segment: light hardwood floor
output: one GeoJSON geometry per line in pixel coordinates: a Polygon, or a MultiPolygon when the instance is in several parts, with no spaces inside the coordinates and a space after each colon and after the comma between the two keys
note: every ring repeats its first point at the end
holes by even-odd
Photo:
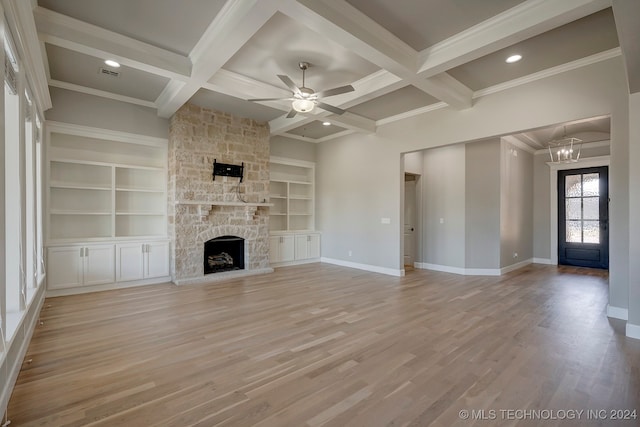
{"type": "MultiPolygon", "coordinates": [[[[8,414],[13,426],[350,426],[518,426],[640,425],[640,421],[587,420],[585,412],[579,420],[521,420],[525,413],[504,413],[500,410],[640,410],[640,341],[625,338],[621,322],[606,319],[607,274],[596,270],[533,265],[500,277],[466,277],[417,269],[402,279],[320,263],[278,269],[272,274],[207,285],[177,287],[170,284],[47,299],[26,359],[10,402],[8,414]],[[460,410],[481,411],[494,420],[460,419],[460,410]]],[[[563,413],[545,413],[558,419],[563,413]]]]}

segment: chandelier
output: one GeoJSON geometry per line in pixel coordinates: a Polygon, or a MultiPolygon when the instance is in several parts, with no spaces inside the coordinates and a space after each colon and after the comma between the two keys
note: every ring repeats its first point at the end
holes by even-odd
{"type": "Polygon", "coordinates": [[[561,139],[550,141],[548,144],[549,155],[552,163],[572,163],[579,162],[582,140],[574,137],[565,137],[561,139]]]}

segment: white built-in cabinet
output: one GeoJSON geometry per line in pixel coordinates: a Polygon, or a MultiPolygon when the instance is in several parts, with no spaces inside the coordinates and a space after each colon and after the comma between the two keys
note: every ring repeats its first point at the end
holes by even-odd
{"type": "Polygon", "coordinates": [[[315,261],[320,259],[320,233],[315,231],[315,163],[272,156],[270,160],[270,202],[274,205],[270,209],[269,215],[270,243],[270,261],[273,266],[315,261]]]}
{"type": "Polygon", "coordinates": [[[47,251],[47,281],[48,289],[54,290],[85,286],[90,286],[106,284],[114,282],[114,246],[110,244],[95,244],[83,246],[79,245],[70,246],[50,247],[47,251]]]}
{"type": "Polygon", "coordinates": [[[270,250],[270,260],[271,264],[281,263],[293,260],[295,255],[295,240],[293,235],[271,235],[269,240],[270,244],[269,246],[270,250]]]}
{"type": "Polygon", "coordinates": [[[47,264],[48,289],[57,289],[79,287],[120,282],[146,279],[155,277],[168,279],[169,249],[167,226],[167,143],[165,139],[47,121],[47,162],[46,195],[47,209],[46,222],[48,255],[47,264]],[[61,255],[79,246],[89,248],[85,263],[97,263],[111,275],[97,280],[87,280],[87,268],[83,269],[84,280],[70,280],[73,269],[65,273],[65,265],[72,266],[77,260],[61,255]],[[124,242],[137,247],[140,252],[130,256],[142,259],[128,263],[117,251],[124,242]],[[103,256],[100,261],[91,260],[93,253],[90,246],[99,242],[110,248],[110,256],[103,256]],[[141,275],[129,275],[129,265],[139,265],[141,275]],[[118,269],[123,261],[128,272],[123,277],[118,269]],[[157,251],[141,252],[152,246],[157,246],[157,251]]]}
{"type": "Polygon", "coordinates": [[[295,260],[318,259],[320,256],[320,233],[309,233],[305,234],[295,234],[295,260]]]}
{"type": "Polygon", "coordinates": [[[169,265],[167,261],[169,256],[169,242],[161,242],[141,243],[122,243],[116,244],[116,282],[127,281],[164,277],[169,275],[169,265]]]}

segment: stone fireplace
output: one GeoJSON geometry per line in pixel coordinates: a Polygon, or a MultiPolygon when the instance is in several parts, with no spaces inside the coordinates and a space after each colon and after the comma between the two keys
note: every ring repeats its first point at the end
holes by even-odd
{"type": "MultiPolygon", "coordinates": [[[[268,199],[269,195],[269,133],[268,124],[238,117],[186,103],[171,119],[169,132],[168,221],[172,244],[170,260],[172,280],[177,284],[205,282],[236,276],[271,272],[269,265],[268,199]],[[244,265],[226,269],[221,268],[213,274],[204,274],[209,261],[205,256],[206,242],[230,238],[229,235],[243,241],[242,259],[244,265]],[[245,164],[242,184],[239,178],[227,176],[212,176],[214,162],[235,165],[245,164]]],[[[223,255],[217,254],[222,257],[212,259],[212,265],[223,264],[227,258],[223,255]]],[[[239,256],[225,252],[228,256],[237,260],[239,256]]]]}

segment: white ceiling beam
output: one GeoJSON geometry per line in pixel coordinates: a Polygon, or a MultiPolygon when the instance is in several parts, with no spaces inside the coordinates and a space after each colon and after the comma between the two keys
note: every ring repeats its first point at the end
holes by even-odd
{"type": "Polygon", "coordinates": [[[222,67],[277,11],[278,1],[243,0],[229,0],[211,23],[192,51],[189,56],[193,64],[191,78],[183,86],[171,82],[156,101],[158,108],[158,115],[162,117],[170,117],[216,74],[222,67]]]}
{"type": "Polygon", "coordinates": [[[529,0],[478,24],[424,50],[419,53],[417,61],[418,67],[417,73],[424,78],[432,77],[445,71],[481,57],[529,38],[611,6],[611,0],[529,0]]]}
{"type": "Polygon", "coordinates": [[[140,99],[118,94],[111,92],[100,90],[79,85],[67,82],[60,81],[53,79],[49,79],[49,86],[73,91],[118,101],[156,109],[155,103],[150,101],[140,99]]]}
{"type": "Polygon", "coordinates": [[[105,59],[109,58],[117,61],[126,66],[164,77],[186,81],[191,73],[191,61],[186,57],[102,28],[52,11],[38,6],[34,11],[35,18],[41,41],[64,48],[92,56],[105,59]]]}
{"type": "Polygon", "coordinates": [[[283,4],[281,12],[305,24],[309,28],[347,48],[376,65],[401,78],[407,83],[416,87],[456,108],[469,108],[472,104],[472,91],[450,76],[445,76],[429,81],[417,74],[417,63],[418,53],[412,48],[383,27],[365,15],[345,1],[327,0],[291,0],[283,4]]]}
{"type": "Polygon", "coordinates": [[[244,99],[265,98],[286,98],[292,95],[289,90],[261,82],[234,72],[223,69],[219,69],[217,73],[204,84],[203,88],[238,98],[244,99]]]}

